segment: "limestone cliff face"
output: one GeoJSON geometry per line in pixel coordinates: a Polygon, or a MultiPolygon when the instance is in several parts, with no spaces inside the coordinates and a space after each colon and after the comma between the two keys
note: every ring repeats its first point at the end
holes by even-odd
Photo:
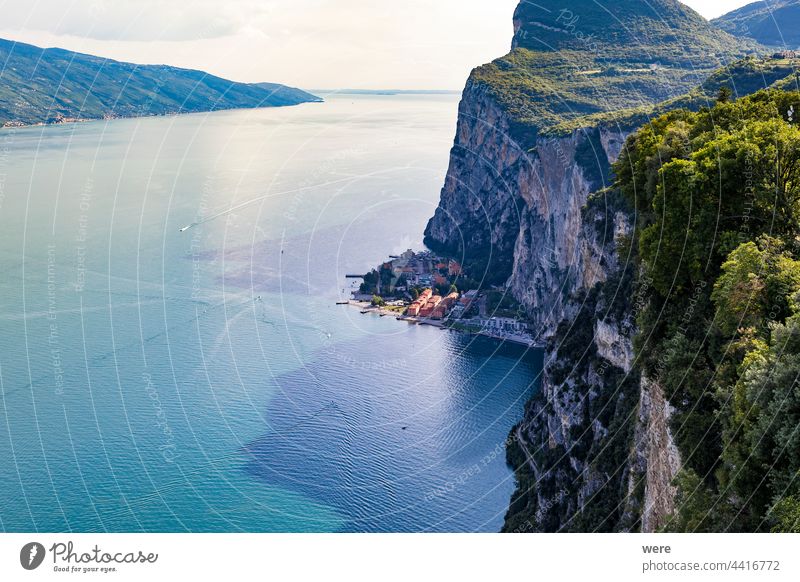
{"type": "Polygon", "coordinates": [[[457,133],[439,206],[425,231],[427,244],[469,257],[482,256],[482,266],[527,309],[532,324],[547,347],[541,391],[530,403],[514,434],[519,484],[506,520],[506,530],[656,530],[672,510],[674,491],[670,482],[680,463],[668,429],[669,406],[656,383],[640,380],[634,366],[634,313],[621,299],[629,300],[632,289],[621,274],[628,265],[617,256],[617,240],[630,234],[632,218],[620,202],[596,192],[608,184],[610,163],[617,159],[627,135],[590,126],[559,137],[536,136],[532,146],[517,142],[507,115],[485,85],[469,80],[460,103],[457,133]],[[585,329],[587,333],[572,340],[563,330],[585,329]],[[609,448],[617,451],[614,458],[603,455],[609,448]]]}
{"type": "Polygon", "coordinates": [[[521,191],[526,188],[532,177],[531,159],[526,150],[510,137],[509,117],[492,97],[487,87],[469,79],[460,102],[456,136],[439,205],[425,232],[428,246],[487,259],[495,283],[510,276],[513,259],[514,247],[520,223],[521,191]]]}
{"type": "Polygon", "coordinates": [[[641,383],[640,412],[639,423],[646,427],[645,456],[647,461],[644,497],[642,508],[642,531],[647,532],[656,531],[665,524],[667,519],[673,513],[676,489],[672,482],[680,467],[680,456],[669,429],[669,420],[671,413],[671,408],[664,396],[661,385],[642,376],[641,383]]]}
{"type": "MultiPolygon", "coordinates": [[[[551,336],[557,324],[570,314],[569,299],[580,289],[589,289],[606,278],[615,256],[604,249],[609,241],[596,237],[592,216],[585,222],[584,209],[589,194],[606,185],[607,168],[619,153],[625,134],[590,129],[576,131],[567,136],[555,138],[538,138],[533,152],[530,173],[520,193],[524,203],[513,256],[513,266],[508,285],[512,293],[527,309],[542,338],[551,336]]],[[[621,227],[622,216],[611,216],[621,227]]]]}
{"type": "MultiPolygon", "coordinates": [[[[469,80],[460,103],[456,138],[439,205],[426,230],[426,242],[431,246],[467,256],[482,256],[492,282],[505,282],[511,292],[527,309],[542,339],[549,337],[569,312],[568,299],[577,289],[587,289],[604,280],[614,258],[602,248],[610,241],[597,239],[590,224],[584,224],[583,210],[589,194],[605,186],[610,162],[617,158],[627,134],[592,128],[576,131],[564,137],[538,137],[531,148],[513,138],[507,115],[485,86],[469,80]]],[[[623,219],[621,215],[612,217],[621,229],[623,219]]]]}

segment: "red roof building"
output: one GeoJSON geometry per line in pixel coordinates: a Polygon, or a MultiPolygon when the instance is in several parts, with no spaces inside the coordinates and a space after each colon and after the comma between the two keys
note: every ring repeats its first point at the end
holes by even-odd
{"type": "Polygon", "coordinates": [[[419,315],[423,317],[429,317],[437,306],[442,300],[441,296],[433,295],[427,302],[424,307],[419,310],[419,315]]]}

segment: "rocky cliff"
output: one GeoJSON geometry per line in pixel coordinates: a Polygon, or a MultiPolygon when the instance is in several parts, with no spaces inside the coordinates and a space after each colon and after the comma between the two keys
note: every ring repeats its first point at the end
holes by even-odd
{"type": "Polygon", "coordinates": [[[631,213],[617,197],[603,191],[610,181],[610,164],[618,157],[628,132],[598,127],[583,128],[562,136],[538,136],[530,147],[515,140],[507,117],[486,86],[469,81],[460,106],[456,140],[439,207],[426,232],[429,241],[448,241],[467,263],[470,252],[481,255],[481,278],[505,283],[507,291],[525,306],[533,325],[546,345],[546,368],[540,393],[528,406],[524,419],[513,433],[515,445],[509,455],[520,476],[520,487],[510,507],[506,530],[655,529],[672,508],[670,482],[680,463],[666,423],[669,407],[656,385],[640,381],[633,369],[633,315],[630,304],[631,282],[625,278],[626,257],[618,255],[618,242],[631,235],[631,213]]]}
{"type": "Polygon", "coordinates": [[[599,240],[593,225],[584,222],[583,210],[589,194],[607,186],[610,163],[617,158],[628,132],[595,128],[579,129],[565,136],[535,138],[532,147],[520,143],[512,136],[507,115],[485,86],[469,80],[460,105],[456,139],[439,205],[425,232],[428,245],[458,253],[467,264],[479,256],[482,269],[478,278],[506,284],[509,292],[526,307],[543,340],[551,336],[557,326],[570,312],[569,298],[579,289],[588,289],[607,278],[608,272],[616,268],[616,256],[605,247],[625,229],[625,217],[619,211],[609,218],[615,223],[608,240],[599,240]]]}
{"type": "MultiPolygon", "coordinates": [[[[614,111],[677,97],[700,83],[711,71],[681,62],[695,51],[734,54],[735,43],[676,1],[624,2],[605,7],[618,12],[618,31],[595,2],[522,4],[515,13],[512,53],[473,71],[462,96],[455,141],[440,203],[425,232],[427,246],[459,257],[473,279],[502,286],[524,307],[546,350],[541,388],[512,434],[507,456],[517,472],[518,486],[506,517],[505,531],[654,531],[672,511],[674,492],[671,482],[681,463],[669,431],[670,406],[658,384],[639,377],[632,343],[636,312],[635,268],[626,251],[635,223],[632,209],[611,188],[611,163],[617,159],[634,125],[614,120],[614,111]],[[643,49],[644,35],[662,40],[643,49]]],[[[712,68],[720,63],[709,59],[703,65],[712,68]]]]}

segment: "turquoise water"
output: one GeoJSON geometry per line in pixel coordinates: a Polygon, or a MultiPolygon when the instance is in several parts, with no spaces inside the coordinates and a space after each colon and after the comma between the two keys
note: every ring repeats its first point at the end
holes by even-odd
{"type": "Polygon", "coordinates": [[[455,96],[345,97],[297,107],[3,130],[0,139],[0,530],[11,531],[498,531],[514,485],[504,461],[503,442],[537,383],[539,356],[522,348],[360,313],[356,308],[334,304],[348,292],[344,273],[362,272],[393,253],[421,245],[421,233],[436,204],[452,139],[457,103],[455,96]]]}

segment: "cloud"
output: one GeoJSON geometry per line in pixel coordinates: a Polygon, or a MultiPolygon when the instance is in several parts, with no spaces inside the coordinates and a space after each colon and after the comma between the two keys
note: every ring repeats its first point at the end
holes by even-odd
{"type": "Polygon", "coordinates": [[[231,0],[135,0],[0,0],[0,9],[6,14],[0,22],[0,36],[43,46],[54,46],[139,63],[161,63],[204,70],[239,81],[273,81],[313,88],[461,88],[471,68],[508,52],[512,31],[511,15],[518,0],[231,0]]]}
{"type": "Polygon", "coordinates": [[[101,40],[128,41],[182,41],[221,37],[234,35],[247,25],[249,21],[269,8],[272,3],[244,1],[223,2],[207,0],[196,0],[189,2],[182,0],[74,0],[70,2],[59,0],[42,0],[35,2],[20,0],[8,0],[0,4],[3,14],[3,28],[11,30],[38,30],[57,35],[66,35],[101,40]]]}
{"type": "MultiPolygon", "coordinates": [[[[461,88],[471,68],[507,53],[510,45],[512,12],[518,0],[0,0],[0,36],[43,46],[55,46],[137,63],[164,64],[199,69],[239,81],[274,81],[307,88],[461,88]]],[[[748,0],[685,0],[706,16],[713,16],[748,0]]]]}

